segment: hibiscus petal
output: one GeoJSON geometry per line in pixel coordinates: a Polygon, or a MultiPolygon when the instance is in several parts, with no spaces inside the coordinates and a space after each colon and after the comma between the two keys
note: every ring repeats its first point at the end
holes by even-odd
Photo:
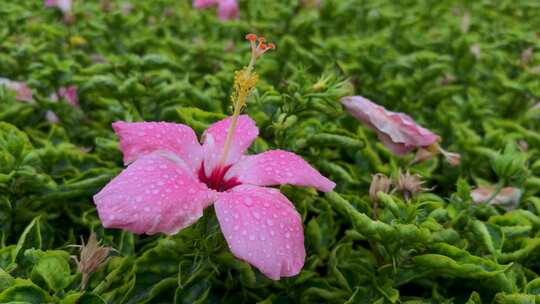
{"type": "Polygon", "coordinates": [[[304,264],[305,256],[303,229],[301,217],[295,209],[293,205],[285,196],[275,189],[246,185],[241,185],[228,192],[221,193],[215,204],[216,214],[228,245],[234,255],[258,268],[264,274],[275,281],[282,277],[288,277],[296,275],[300,272],[304,264]]]}
{"type": "Polygon", "coordinates": [[[409,116],[405,114],[388,111],[381,106],[376,104],[361,96],[349,96],[343,98],[341,102],[350,113],[369,127],[377,132],[382,142],[397,154],[405,154],[418,147],[425,147],[435,143],[440,139],[437,135],[419,125],[409,116]]]}
{"type": "Polygon", "coordinates": [[[261,186],[266,186],[288,184],[299,186],[311,186],[325,192],[331,191],[335,187],[335,183],[323,176],[303,159],[299,156],[291,152],[280,150],[272,150],[256,155],[247,156],[233,166],[227,173],[225,179],[229,179],[236,177],[240,183],[244,183],[261,186]]]}
{"type": "Polygon", "coordinates": [[[389,149],[395,154],[398,155],[404,155],[412,151],[418,147],[402,143],[397,143],[393,141],[392,140],[389,136],[384,133],[380,132],[376,132],[380,141],[389,149]]]}
{"type": "Polygon", "coordinates": [[[221,0],[218,5],[218,16],[220,20],[226,20],[235,19],[239,17],[239,10],[238,5],[236,0],[221,0]]]}
{"type": "Polygon", "coordinates": [[[157,151],[168,151],[175,154],[190,166],[193,172],[200,168],[202,157],[202,150],[195,133],[190,127],[181,124],[161,122],[136,122],[132,123],[119,121],[112,124],[114,130],[119,137],[120,141],[120,148],[124,155],[124,161],[126,165],[142,155],[148,154],[157,151]]]}
{"type": "Polygon", "coordinates": [[[168,234],[173,234],[195,222],[203,213],[203,209],[216,199],[216,193],[208,188],[193,177],[188,168],[181,160],[171,158],[167,153],[154,153],[139,158],[124,170],[93,197],[100,217],[104,227],[125,229],[135,233],[154,234],[160,232],[168,234]]]}
{"type": "MultiPolygon", "coordinates": [[[[220,160],[223,150],[231,121],[231,117],[228,117],[211,125],[205,132],[204,137],[203,151],[204,155],[205,173],[209,176],[220,160]]],[[[226,160],[224,165],[232,164],[238,161],[256,138],[259,132],[254,121],[246,115],[239,116],[236,128],[233,134],[232,143],[226,160]]]]}

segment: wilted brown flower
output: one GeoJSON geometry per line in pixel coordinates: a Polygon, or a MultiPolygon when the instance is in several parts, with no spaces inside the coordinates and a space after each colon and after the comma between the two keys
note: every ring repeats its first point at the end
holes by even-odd
{"type": "Polygon", "coordinates": [[[472,45],[471,44],[470,51],[474,56],[476,59],[480,59],[482,53],[480,44],[476,43],[472,45]]]}
{"type": "Polygon", "coordinates": [[[441,79],[440,84],[443,85],[449,85],[453,83],[457,80],[456,76],[446,73],[448,74],[445,74],[443,79],[441,79]]]}
{"type": "Polygon", "coordinates": [[[461,25],[461,30],[463,33],[467,33],[469,30],[471,21],[470,14],[468,11],[465,11],[462,18],[461,25]]]}
{"type": "Polygon", "coordinates": [[[389,178],[385,175],[381,173],[376,174],[372,176],[372,181],[369,189],[369,193],[370,199],[374,202],[378,202],[378,198],[377,193],[379,192],[388,193],[392,184],[392,182],[390,178],[389,178]]]}
{"type": "Polygon", "coordinates": [[[527,65],[530,61],[533,55],[534,49],[531,47],[530,47],[526,49],[521,53],[521,61],[523,65],[527,65]]]}
{"type": "Polygon", "coordinates": [[[378,174],[373,175],[369,190],[369,194],[370,198],[373,203],[373,218],[377,218],[378,210],[378,204],[379,200],[377,196],[378,192],[388,193],[392,184],[392,180],[385,175],[381,173],[376,173],[378,174]]]}
{"type": "Polygon", "coordinates": [[[421,180],[421,176],[417,174],[410,174],[408,171],[404,174],[400,172],[397,181],[396,190],[402,193],[405,199],[408,200],[413,197],[420,193],[431,189],[422,187],[425,182],[421,180]]]}
{"type": "Polygon", "coordinates": [[[79,272],[82,272],[82,277],[81,290],[87,289],[86,288],[90,274],[97,270],[98,268],[106,262],[110,251],[114,249],[111,247],[101,246],[99,241],[98,241],[94,232],[92,231],[88,239],[87,245],[82,239],[82,245],[76,245],[80,250],[79,259],[75,256],[73,257],[77,263],[79,272]]]}

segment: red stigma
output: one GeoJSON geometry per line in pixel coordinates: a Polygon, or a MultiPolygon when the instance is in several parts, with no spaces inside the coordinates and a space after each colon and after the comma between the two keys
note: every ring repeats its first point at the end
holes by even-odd
{"type": "Polygon", "coordinates": [[[255,34],[249,33],[251,34],[248,34],[244,37],[249,41],[255,41],[257,40],[257,36],[255,34]]]}
{"type": "Polygon", "coordinates": [[[246,35],[246,39],[251,42],[250,43],[252,51],[252,55],[255,59],[259,57],[268,50],[275,49],[275,45],[272,43],[266,43],[266,39],[263,37],[259,37],[256,35],[251,33],[246,35]]]}
{"type": "Polygon", "coordinates": [[[231,167],[233,165],[228,165],[224,167],[218,167],[213,170],[209,176],[206,175],[204,168],[204,161],[198,172],[199,181],[205,184],[211,189],[221,192],[226,191],[236,186],[241,184],[235,176],[231,178],[226,180],[225,175],[231,167]]]}

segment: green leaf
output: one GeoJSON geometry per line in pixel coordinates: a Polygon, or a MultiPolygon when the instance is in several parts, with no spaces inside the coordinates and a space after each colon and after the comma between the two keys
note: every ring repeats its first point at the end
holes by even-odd
{"type": "Polygon", "coordinates": [[[30,281],[17,278],[14,285],[0,292],[0,303],[24,302],[29,303],[38,304],[47,303],[52,300],[48,293],[41,289],[30,281]]]}
{"type": "Polygon", "coordinates": [[[69,256],[66,252],[60,251],[46,251],[41,255],[32,270],[32,277],[37,276],[41,277],[45,282],[49,288],[56,292],[60,291],[67,287],[71,283],[70,267],[68,262],[69,256]]]}
{"type": "Polygon", "coordinates": [[[32,248],[37,249],[42,248],[42,238],[40,228],[40,217],[35,217],[31,222],[24,230],[20,236],[15,249],[12,254],[12,262],[15,262],[20,254],[26,249],[32,248]]]}

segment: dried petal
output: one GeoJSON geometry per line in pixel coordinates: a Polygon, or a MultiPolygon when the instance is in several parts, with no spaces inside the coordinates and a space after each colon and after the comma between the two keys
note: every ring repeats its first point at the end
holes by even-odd
{"type": "Polygon", "coordinates": [[[522,194],[522,190],[518,188],[510,187],[501,188],[500,192],[495,195],[496,191],[495,187],[489,186],[481,186],[471,191],[471,196],[473,200],[476,204],[484,203],[491,198],[491,199],[488,203],[491,205],[499,205],[508,210],[512,210],[516,208],[519,204],[520,199],[522,194]]]}
{"type": "Polygon", "coordinates": [[[381,141],[397,155],[403,155],[417,148],[430,146],[440,140],[437,135],[415,123],[413,119],[407,115],[402,113],[391,112],[361,96],[349,96],[342,98],[341,102],[350,113],[364,123],[370,128],[376,131],[381,141]]]}

